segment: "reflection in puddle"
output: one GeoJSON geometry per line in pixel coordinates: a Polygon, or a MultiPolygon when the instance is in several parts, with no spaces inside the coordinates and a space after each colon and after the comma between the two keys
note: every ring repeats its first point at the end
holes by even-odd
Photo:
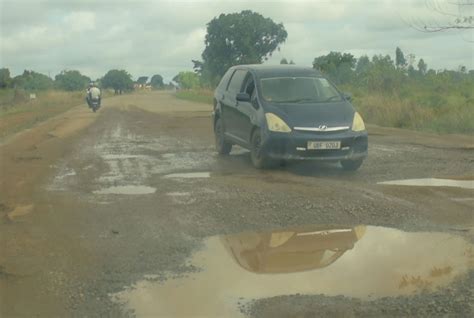
{"type": "Polygon", "coordinates": [[[189,173],[176,173],[165,175],[164,178],[209,178],[210,176],[210,172],[191,172],[189,173]]]}
{"type": "Polygon", "coordinates": [[[152,187],[136,185],[128,185],[126,186],[117,186],[106,188],[99,190],[93,192],[96,194],[116,194],[133,195],[148,194],[155,193],[156,189],[152,187]]]}
{"type": "Polygon", "coordinates": [[[389,181],[384,182],[380,182],[377,184],[394,185],[419,186],[442,187],[457,187],[469,189],[474,189],[474,180],[457,180],[449,179],[427,178],[421,179],[412,179],[389,181]]]}
{"type": "Polygon", "coordinates": [[[359,226],[354,228],[332,228],[310,227],[263,233],[250,233],[208,238],[205,242],[205,248],[195,253],[188,262],[203,270],[183,277],[160,282],[144,280],[112,296],[115,301],[134,311],[137,316],[182,317],[198,316],[213,317],[241,317],[237,303],[242,298],[247,300],[293,294],[324,294],[330,296],[343,295],[364,299],[373,299],[386,296],[407,295],[448,285],[457,276],[465,273],[473,266],[472,245],[460,237],[442,233],[409,233],[394,229],[368,226],[359,226]]]}

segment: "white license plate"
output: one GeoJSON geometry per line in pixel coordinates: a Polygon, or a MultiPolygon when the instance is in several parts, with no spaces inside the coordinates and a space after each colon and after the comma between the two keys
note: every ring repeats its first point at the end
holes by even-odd
{"type": "Polygon", "coordinates": [[[339,141],[331,141],[323,142],[309,141],[307,145],[307,149],[314,150],[323,150],[336,149],[340,149],[341,147],[341,142],[339,141]]]}

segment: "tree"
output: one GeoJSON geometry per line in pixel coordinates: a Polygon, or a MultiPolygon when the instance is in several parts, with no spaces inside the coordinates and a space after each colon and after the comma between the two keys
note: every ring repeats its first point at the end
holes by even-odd
{"type": "Polygon", "coordinates": [[[52,79],[47,76],[43,74],[32,71],[25,70],[22,75],[16,76],[13,80],[13,85],[18,88],[21,88],[27,90],[44,90],[53,88],[54,83],[52,79]]]}
{"type": "Polygon", "coordinates": [[[5,88],[10,86],[11,85],[11,81],[10,72],[8,68],[1,68],[0,71],[0,88],[5,88]]]}
{"type": "Polygon", "coordinates": [[[402,51],[398,46],[396,49],[396,54],[395,64],[397,67],[398,68],[405,68],[407,62],[402,51]]]}
{"type": "Polygon", "coordinates": [[[291,65],[295,65],[295,62],[292,60],[290,60],[289,64],[291,65]]]}
{"type": "Polygon", "coordinates": [[[145,85],[148,79],[148,76],[140,76],[137,81],[137,84],[144,85],[145,85]]]}
{"type": "Polygon", "coordinates": [[[107,72],[101,80],[101,85],[105,88],[113,88],[116,94],[121,93],[126,90],[129,90],[133,88],[133,82],[129,73],[124,70],[118,70],[114,69],[116,70],[111,70],[107,72]]]}
{"type": "Polygon", "coordinates": [[[437,32],[449,30],[456,30],[460,31],[465,30],[470,30],[474,29],[474,17],[473,13],[474,9],[474,0],[447,0],[443,1],[437,0],[426,0],[425,3],[428,9],[438,17],[429,21],[425,21],[421,19],[418,19],[410,23],[411,26],[420,31],[425,32],[437,32]]]}
{"type": "Polygon", "coordinates": [[[194,89],[199,87],[200,85],[200,80],[199,75],[193,72],[186,71],[188,72],[181,72],[173,78],[173,82],[174,81],[179,84],[180,88],[185,89],[194,89]]]}
{"type": "Polygon", "coordinates": [[[370,60],[368,56],[366,55],[364,55],[360,57],[359,58],[356,65],[355,71],[358,76],[362,76],[367,75],[368,72],[370,68],[370,60]]]}
{"type": "Polygon", "coordinates": [[[351,81],[353,73],[353,69],[355,66],[356,60],[352,54],[348,53],[343,54],[339,52],[331,52],[326,55],[320,56],[314,59],[313,64],[313,68],[317,69],[326,74],[334,81],[338,83],[346,83],[351,81]]]}
{"type": "Polygon", "coordinates": [[[81,74],[78,70],[64,70],[59,74],[55,76],[55,83],[57,88],[62,89],[68,91],[76,91],[85,89],[90,81],[90,78],[81,74]]]}
{"type": "Polygon", "coordinates": [[[427,71],[427,65],[422,58],[419,61],[417,67],[418,65],[418,71],[419,71],[421,75],[425,75],[427,71]]]}
{"type": "Polygon", "coordinates": [[[161,75],[157,74],[156,74],[152,76],[150,82],[151,86],[156,89],[159,88],[163,88],[164,86],[163,77],[161,75]]]}
{"type": "Polygon", "coordinates": [[[200,74],[214,81],[225,73],[230,66],[241,64],[247,64],[262,63],[263,60],[268,58],[287,38],[287,33],[282,23],[277,24],[272,20],[250,10],[246,10],[239,13],[223,14],[211,20],[207,25],[207,33],[205,39],[205,48],[202,54],[202,61],[194,61],[194,69],[200,74]]]}
{"type": "Polygon", "coordinates": [[[288,62],[286,58],[282,58],[280,62],[280,64],[288,64],[288,62]]]}

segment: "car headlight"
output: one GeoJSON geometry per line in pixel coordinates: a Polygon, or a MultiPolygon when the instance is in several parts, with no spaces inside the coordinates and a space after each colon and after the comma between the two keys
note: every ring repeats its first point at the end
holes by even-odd
{"type": "Polygon", "coordinates": [[[270,131],[277,132],[282,132],[286,133],[291,132],[291,128],[279,117],[276,115],[272,113],[266,113],[265,115],[268,127],[270,131]]]}
{"type": "Polygon", "coordinates": [[[362,118],[358,112],[355,112],[353,120],[352,129],[354,131],[363,131],[365,130],[365,126],[364,122],[362,118]]]}

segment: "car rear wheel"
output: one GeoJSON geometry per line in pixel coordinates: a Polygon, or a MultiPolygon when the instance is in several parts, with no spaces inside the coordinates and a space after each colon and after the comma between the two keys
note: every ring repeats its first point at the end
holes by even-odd
{"type": "Polygon", "coordinates": [[[276,165],[276,160],[271,160],[262,150],[262,141],[260,129],[256,129],[252,135],[251,140],[251,155],[250,153],[252,163],[255,167],[259,169],[270,168],[276,165]]]}
{"type": "Polygon", "coordinates": [[[363,162],[363,159],[359,159],[355,160],[343,160],[342,159],[341,164],[344,170],[349,171],[355,171],[359,169],[363,162]]]}
{"type": "Polygon", "coordinates": [[[227,155],[231,152],[232,146],[232,144],[225,140],[225,131],[222,124],[222,121],[219,117],[216,121],[215,126],[215,137],[216,149],[219,155],[227,155]]]}

